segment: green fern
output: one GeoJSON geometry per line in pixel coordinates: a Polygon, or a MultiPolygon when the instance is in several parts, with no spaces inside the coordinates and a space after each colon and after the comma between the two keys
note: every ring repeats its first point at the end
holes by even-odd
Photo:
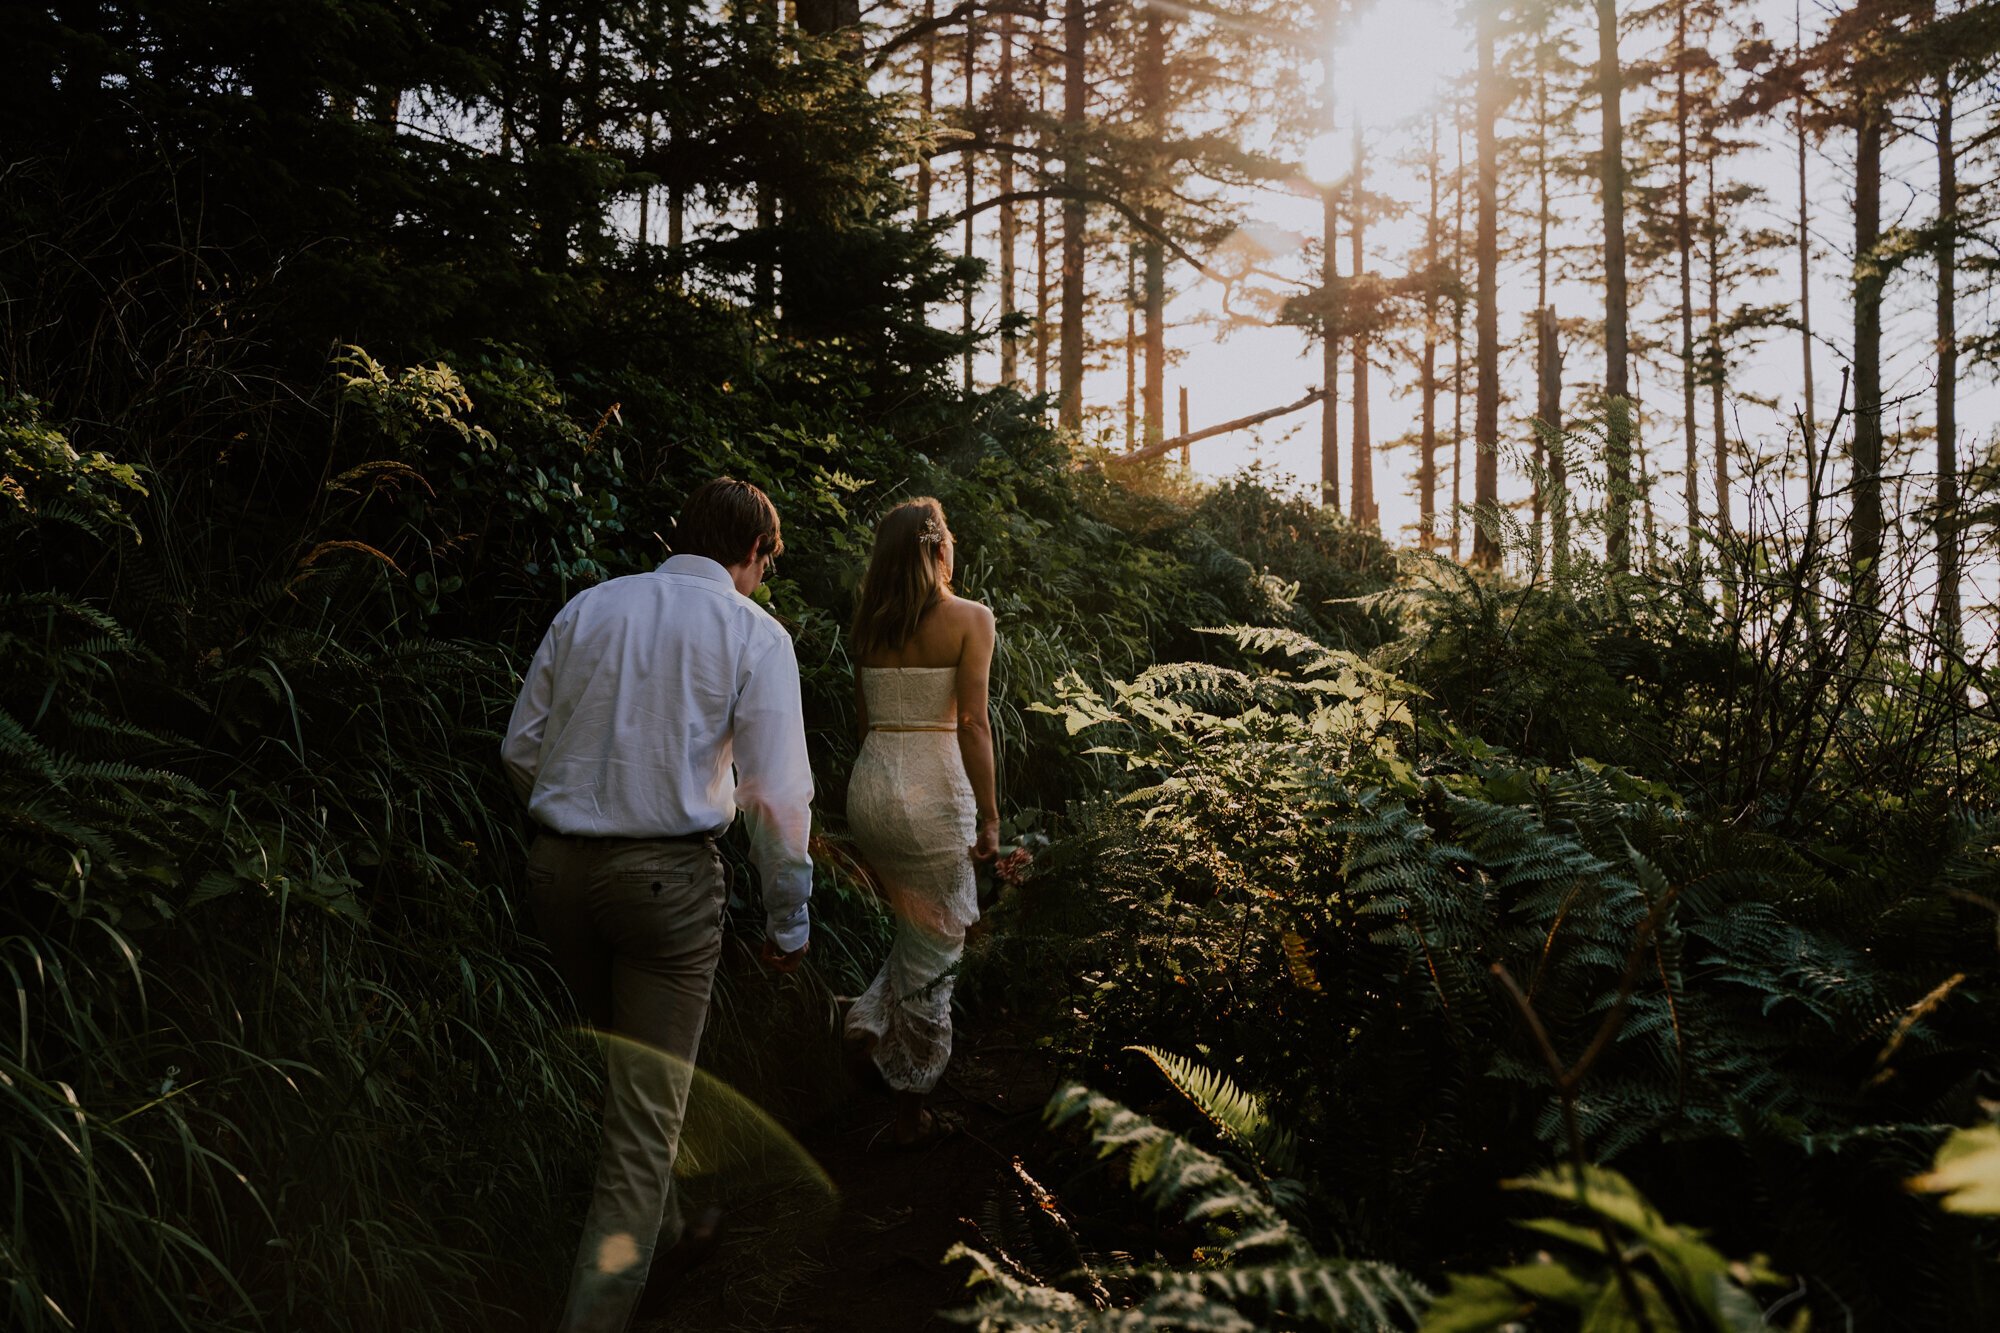
{"type": "MultiPolygon", "coordinates": [[[[1551,1248],[1530,1262],[1505,1266],[1483,1275],[1453,1275],[1449,1288],[1426,1312],[1421,1333],[1468,1333],[1511,1326],[1560,1309],[1588,1327],[1639,1328],[1635,1303],[1652,1329],[1742,1333],[1774,1327],[1752,1289],[1787,1285],[1761,1256],[1732,1263],[1695,1231],[1669,1223],[1623,1175],[1592,1166],[1579,1178],[1565,1167],[1507,1183],[1578,1207],[1593,1224],[1583,1226],[1561,1218],[1527,1218],[1519,1223],[1551,1248]],[[1618,1245],[1618,1262],[1610,1261],[1606,1243],[1618,1245]]],[[[1803,1330],[1806,1315],[1799,1314],[1792,1326],[1803,1330]]]]}
{"type": "Polygon", "coordinates": [[[1308,1260],[1246,1267],[1152,1270],[1146,1275],[1163,1291],[1186,1291],[1227,1303],[1232,1308],[1333,1329],[1403,1329],[1419,1319],[1430,1298],[1429,1292],[1400,1269],[1378,1262],[1317,1258],[1308,1260]]]}
{"type": "MultiPolygon", "coordinates": [[[[1052,1127],[1081,1119],[1100,1158],[1127,1157],[1126,1181],[1147,1204],[1197,1226],[1216,1243],[1200,1263],[1182,1268],[1124,1263],[1092,1269],[1088,1292],[1060,1289],[1007,1253],[991,1255],[961,1244],[946,1261],[971,1263],[975,1305],[952,1317],[985,1330],[1206,1329],[1262,1330],[1273,1321],[1332,1330],[1383,1330],[1409,1327],[1429,1297],[1416,1281],[1392,1265],[1321,1256],[1254,1185],[1206,1150],[1084,1086],[1070,1083],[1053,1094],[1045,1113],[1052,1127]],[[1104,1295],[1126,1289],[1136,1294],[1108,1307],[1104,1295]]],[[[1161,1052],[1141,1050],[1233,1143],[1280,1142],[1256,1099],[1197,1067],[1161,1052]]],[[[1038,1205],[1051,1212],[1052,1199],[1038,1205]]]]}
{"type": "Polygon", "coordinates": [[[1074,1082],[1056,1090],[1045,1113],[1052,1127],[1080,1118],[1088,1122],[1089,1137],[1101,1157],[1126,1156],[1128,1185],[1148,1203],[1161,1211],[1177,1209],[1184,1220],[1204,1224],[1232,1257],[1268,1252],[1295,1257],[1305,1252],[1305,1243],[1261,1191],[1228,1167],[1220,1158],[1119,1103],[1074,1082]]]}
{"type": "Polygon", "coordinates": [[[1167,1081],[1203,1115],[1229,1145],[1246,1155],[1265,1178],[1287,1175],[1294,1167],[1296,1156],[1296,1139],[1272,1120],[1261,1097],[1240,1088],[1225,1075],[1186,1058],[1146,1046],[1130,1046],[1125,1049],[1143,1055],[1167,1081]]]}

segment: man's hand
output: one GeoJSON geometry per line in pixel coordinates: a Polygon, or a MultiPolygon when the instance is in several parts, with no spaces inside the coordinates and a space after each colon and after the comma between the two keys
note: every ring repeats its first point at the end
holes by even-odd
{"type": "Polygon", "coordinates": [[[788,975],[796,972],[802,960],[809,951],[810,942],[803,944],[796,950],[782,953],[768,936],[762,943],[760,953],[760,960],[775,972],[788,975]]]}
{"type": "Polygon", "coordinates": [[[970,849],[971,859],[981,862],[991,861],[997,857],[999,849],[999,817],[995,816],[980,819],[979,823],[976,844],[970,849]]]}

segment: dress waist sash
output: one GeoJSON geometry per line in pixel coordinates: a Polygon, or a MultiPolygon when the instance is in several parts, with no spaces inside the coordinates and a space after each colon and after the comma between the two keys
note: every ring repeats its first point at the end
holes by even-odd
{"type": "Polygon", "coordinates": [[[955,732],[959,730],[958,724],[899,724],[871,723],[870,731],[901,732],[955,732]]]}

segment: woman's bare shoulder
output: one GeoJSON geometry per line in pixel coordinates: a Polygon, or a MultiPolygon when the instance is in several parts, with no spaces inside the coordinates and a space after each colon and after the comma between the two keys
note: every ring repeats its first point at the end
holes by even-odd
{"type": "Polygon", "coordinates": [[[995,619],[993,611],[983,603],[955,595],[942,603],[939,609],[955,623],[967,627],[978,625],[992,626],[995,619]]]}

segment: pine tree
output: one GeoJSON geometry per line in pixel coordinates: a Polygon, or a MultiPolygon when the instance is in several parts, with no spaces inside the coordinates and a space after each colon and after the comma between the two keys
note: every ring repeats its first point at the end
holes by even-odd
{"type": "Polygon", "coordinates": [[[1954,122],[1954,72],[1947,67],[1935,75],[1935,155],[1937,166],[1938,217],[1936,225],[1936,331],[1938,363],[1936,396],[1938,573],[1937,578],[1938,637],[1946,653],[1955,656],[1963,645],[1960,600],[1961,562],[1957,428],[1958,337],[1956,303],[1957,234],[1960,226],[1954,122]]]}
{"type": "Polygon", "coordinates": [[[1437,468],[1437,415],[1439,388],[1437,360],[1440,318],[1440,232],[1441,224],[1440,203],[1442,160],[1439,139],[1440,114],[1434,107],[1428,115],[1428,149],[1424,163],[1428,200],[1423,241],[1423,268],[1425,275],[1421,368],[1420,453],[1416,482],[1419,496],[1419,547],[1429,552],[1438,546],[1436,514],[1437,468]]]}
{"type": "Polygon", "coordinates": [[[1138,45],[1137,80],[1142,133],[1140,195],[1144,232],[1142,242],[1144,331],[1143,444],[1152,445],[1164,438],[1165,300],[1166,293],[1164,231],[1167,216],[1161,200],[1167,188],[1167,151],[1162,142],[1166,131],[1168,84],[1165,21],[1160,4],[1148,4],[1144,8],[1138,45]]]}
{"type": "Polygon", "coordinates": [[[1674,35],[1671,62],[1674,77],[1673,116],[1675,135],[1675,193],[1674,234],[1679,285],[1679,345],[1685,450],[1683,476],[1685,553],[1691,573],[1698,580],[1701,562],[1700,444],[1697,429],[1696,400],[1698,370],[1694,333],[1694,219],[1689,199],[1694,175],[1693,144],[1695,115],[1690,97],[1690,73],[1705,62],[1712,64],[1705,51],[1697,53],[1692,43],[1690,0],[1673,0],[1674,35]]]}
{"type": "MultiPolygon", "coordinates": [[[[1336,305],[1339,203],[1337,182],[1320,182],[1322,217],[1320,285],[1322,323],[1320,341],[1322,380],[1320,467],[1320,504],[1336,511],[1341,507],[1339,456],[1339,348],[1337,332],[1339,316],[1336,305]]],[[[1333,60],[1327,59],[1319,98],[1320,116],[1328,134],[1333,133],[1337,103],[1333,60]]],[[[1337,31],[1338,0],[1319,0],[1320,40],[1329,51],[1337,31]]]]}
{"type": "Polygon", "coordinates": [[[1621,103],[1624,77],[1619,50],[1619,21],[1615,0],[1594,0],[1599,46],[1597,81],[1601,120],[1600,171],[1606,300],[1605,338],[1606,354],[1605,401],[1606,419],[1607,563],[1620,572],[1630,568],[1630,442],[1633,431],[1629,361],[1628,296],[1625,245],[1625,156],[1621,103]]]}
{"type": "MultiPolygon", "coordinates": [[[[1810,226],[1810,199],[1807,170],[1808,158],[1805,99],[1802,95],[1792,99],[1795,138],[1798,199],[1797,248],[1799,268],[1799,325],[1802,359],[1803,426],[1808,475],[1813,475],[1812,454],[1818,434],[1814,380],[1814,351],[1810,309],[1812,244],[1810,226]]],[[[1804,57],[1802,0],[1795,0],[1795,32],[1794,61],[1802,63],[1804,57]]],[[[1809,532],[1807,538],[1809,545],[1813,539],[1809,532]]]]}
{"type": "Polygon", "coordinates": [[[1480,0],[1475,9],[1475,42],[1477,50],[1477,213],[1475,323],[1477,378],[1474,436],[1475,448],[1475,523],[1472,563],[1490,568],[1499,565],[1501,550],[1494,527],[1498,514],[1499,385],[1497,299],[1499,248],[1498,225],[1498,123],[1506,102],[1496,65],[1498,15],[1495,0],[1480,0]]]}
{"type": "Polygon", "coordinates": [[[997,241],[999,249],[1000,384],[1016,388],[1020,382],[1017,289],[1019,205],[1014,196],[1016,188],[1013,141],[1024,129],[1021,103],[1015,77],[1016,16],[1010,9],[1000,15],[997,102],[997,130],[1000,143],[996,150],[998,205],[997,241]]]}
{"type": "Polygon", "coordinates": [[[1059,398],[1059,421],[1067,430],[1081,431],[1083,420],[1085,261],[1087,210],[1084,193],[1087,170],[1085,135],[1088,106],[1088,0],[1066,0],[1063,21],[1063,95],[1062,136],[1064,193],[1062,208],[1059,398]]]}
{"type": "Polygon", "coordinates": [[[1453,269],[1456,279],[1453,301],[1453,445],[1451,555],[1454,560],[1462,558],[1463,470],[1465,374],[1464,333],[1466,305],[1465,206],[1468,179],[1464,146],[1465,98],[1459,97],[1453,101],[1456,156],[1454,176],[1453,269]]]}
{"type": "MultiPolygon", "coordinates": [[[[1367,328],[1357,326],[1351,336],[1353,366],[1351,459],[1352,463],[1350,520],[1358,529],[1379,530],[1379,515],[1374,496],[1374,462],[1370,419],[1369,380],[1370,337],[1367,328]]],[[[1365,236],[1372,205],[1365,195],[1366,167],[1366,145],[1358,107],[1352,129],[1352,172],[1350,178],[1350,218],[1351,264],[1354,284],[1359,285],[1366,272],[1365,236]]],[[[1348,301],[1347,323],[1357,324],[1354,300],[1348,301]]]]}

